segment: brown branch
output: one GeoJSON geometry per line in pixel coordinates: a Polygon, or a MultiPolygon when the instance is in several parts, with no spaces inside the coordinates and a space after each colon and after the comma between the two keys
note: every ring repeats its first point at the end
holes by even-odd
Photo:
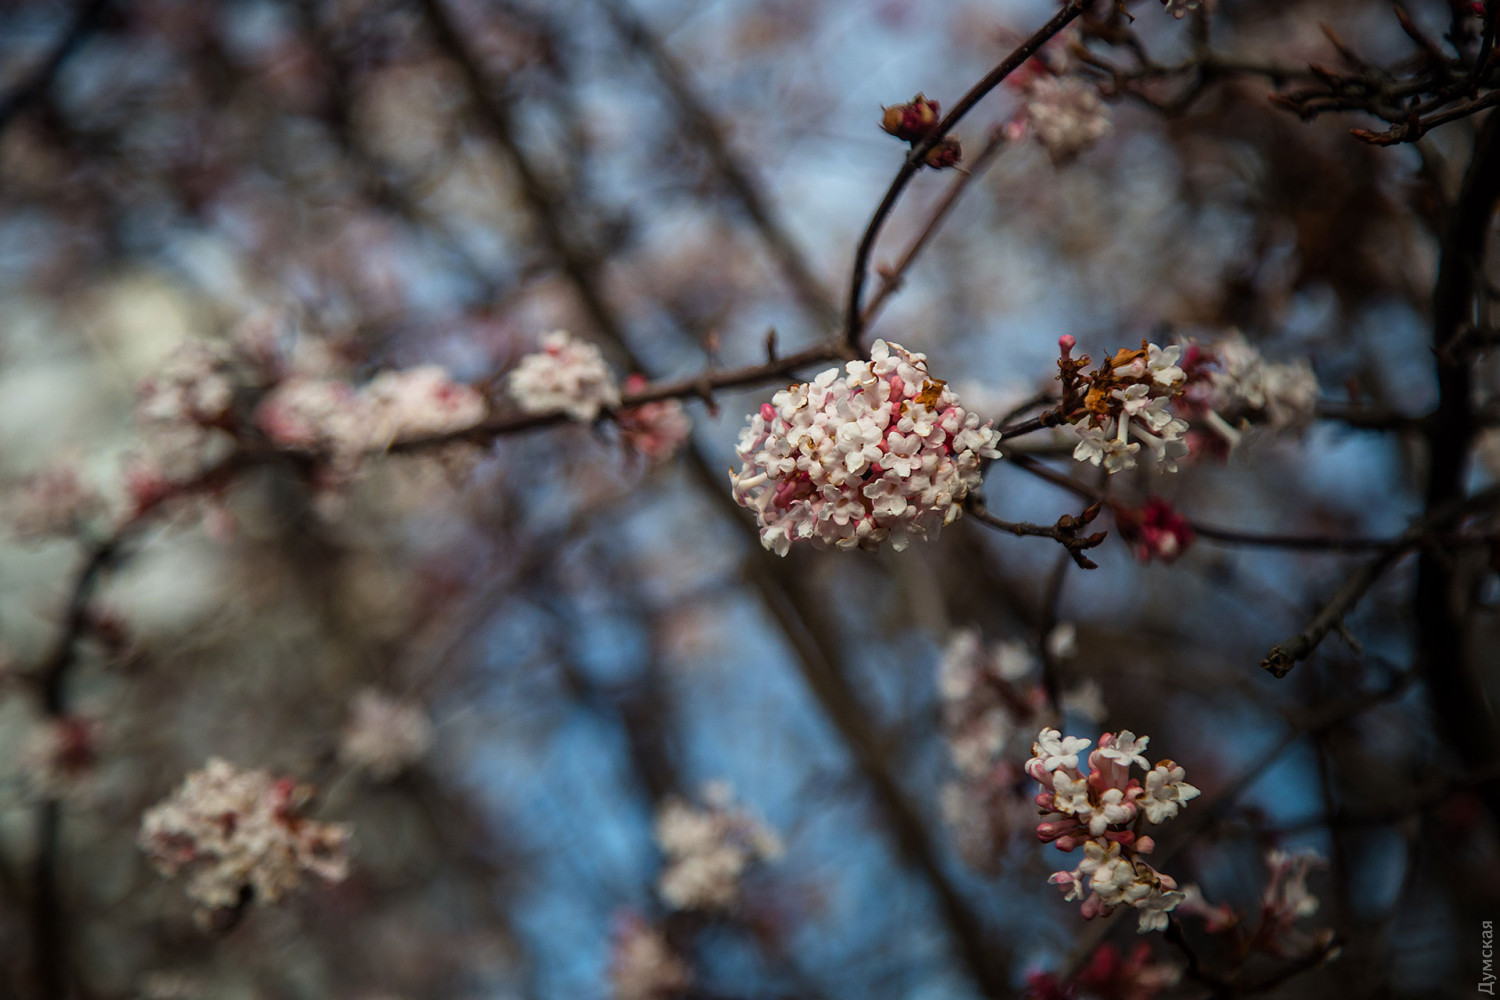
{"type": "Polygon", "coordinates": [[[1260,665],[1279,679],[1285,677],[1297,663],[1311,655],[1331,630],[1339,629],[1344,618],[1358,603],[1379,578],[1406,555],[1421,546],[1429,532],[1463,516],[1493,505],[1500,499],[1500,487],[1492,487],[1475,495],[1447,504],[1420,520],[1376,557],[1355,570],[1301,632],[1273,647],[1260,665]]]}
{"type": "Polygon", "coordinates": [[[911,149],[867,226],[856,251],[845,310],[843,336],[844,344],[852,350],[859,350],[864,329],[862,318],[862,294],[874,245],[883,226],[908,184],[921,168],[927,155],[974,106],[1052,38],[1083,12],[1089,0],[1070,0],[1041,28],[1027,39],[963,96],[931,132],[911,149]]]}
{"type": "Polygon", "coordinates": [[[1102,502],[1095,502],[1079,517],[1065,514],[1053,525],[1041,525],[1025,522],[1010,522],[995,516],[984,508],[982,504],[971,496],[965,505],[965,510],[980,522],[990,527],[1021,537],[1041,537],[1050,538],[1062,545],[1077,565],[1085,569],[1096,569],[1098,565],[1084,555],[1085,551],[1102,544],[1108,532],[1099,532],[1084,536],[1078,534],[1080,528],[1092,522],[1102,508],[1102,502]]]}
{"type": "Polygon", "coordinates": [[[1007,145],[1004,130],[996,128],[992,133],[989,140],[972,162],[961,171],[934,207],[925,225],[894,267],[887,269],[877,269],[881,279],[879,287],[864,308],[860,321],[861,327],[868,327],[892,293],[899,289],[912,265],[939,230],[967,188],[979,177],[983,175],[1007,145]]]}

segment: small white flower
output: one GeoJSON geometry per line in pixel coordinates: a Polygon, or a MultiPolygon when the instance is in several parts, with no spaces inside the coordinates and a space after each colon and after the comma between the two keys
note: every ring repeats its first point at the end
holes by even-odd
{"type": "Polygon", "coordinates": [[[1150,769],[1150,764],[1142,754],[1149,744],[1150,736],[1144,736],[1137,738],[1130,730],[1121,730],[1108,747],[1101,748],[1099,752],[1105,758],[1127,767],[1133,762],[1144,768],[1150,769]]]}
{"type": "Polygon", "coordinates": [[[1089,746],[1091,741],[1074,737],[1064,737],[1057,729],[1043,728],[1033,746],[1033,756],[1043,759],[1043,765],[1048,771],[1063,768],[1078,769],[1078,753],[1089,746]]]}
{"type": "Polygon", "coordinates": [[[575,339],[565,331],[555,331],[542,338],[542,350],[522,358],[508,377],[508,392],[521,409],[529,413],[563,412],[578,421],[592,421],[603,409],[619,407],[620,390],[602,355],[594,345],[575,339]]]}

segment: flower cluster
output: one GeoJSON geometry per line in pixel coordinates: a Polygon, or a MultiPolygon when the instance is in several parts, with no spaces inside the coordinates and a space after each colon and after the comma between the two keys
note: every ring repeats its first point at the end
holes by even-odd
{"type": "Polygon", "coordinates": [[[522,410],[529,413],[564,413],[578,421],[592,421],[604,409],[617,407],[621,401],[619,388],[603,356],[594,345],[575,339],[565,331],[555,331],[542,337],[542,351],[524,356],[508,376],[508,393],[522,410]]]}
{"type": "MultiPolygon", "coordinates": [[[[623,442],[630,451],[643,457],[647,462],[658,463],[670,458],[687,440],[691,433],[691,423],[681,402],[675,398],[646,403],[620,410],[615,417],[623,442]]],[[[625,386],[626,392],[638,392],[647,385],[644,375],[632,374],[626,378],[625,386]]]]}
{"type": "Polygon", "coordinates": [[[1170,403],[1182,394],[1186,376],[1177,364],[1181,347],[1164,348],[1143,341],[1140,350],[1122,349],[1087,376],[1081,370],[1090,362],[1087,356],[1071,358],[1072,337],[1063,337],[1060,342],[1062,353],[1059,363],[1064,381],[1065,404],[1080,404],[1084,414],[1071,425],[1079,440],[1073,454],[1076,460],[1103,466],[1110,474],[1134,468],[1143,443],[1161,471],[1177,472],[1177,459],[1189,453],[1183,437],[1189,422],[1172,415],[1170,403]]]}
{"type": "Polygon", "coordinates": [[[1097,88],[1087,81],[1074,77],[1060,77],[1048,74],[1038,74],[1028,85],[1023,114],[1029,127],[1056,165],[1070,161],[1111,131],[1112,126],[1097,88]]]}
{"type": "Polygon", "coordinates": [[[1184,804],[1201,793],[1184,780],[1184,769],[1168,759],[1151,766],[1143,754],[1150,740],[1127,731],[1103,734],[1088,759],[1090,773],[1085,777],[1078,768],[1079,753],[1090,745],[1087,739],[1064,737],[1056,729],[1042,729],[1025,770],[1043,788],[1035,799],[1044,816],[1037,829],[1039,838],[1069,852],[1082,845],[1085,856],[1075,870],[1057,872],[1048,880],[1065,888],[1068,900],[1081,900],[1084,918],[1107,915],[1120,905],[1139,909],[1139,932],[1165,929],[1168,913],[1185,898],[1174,879],[1153,869],[1143,858],[1155,848],[1154,838],[1140,832],[1142,824],[1159,824],[1177,815],[1184,804]],[[1134,764],[1146,771],[1144,783],[1129,774],[1134,764]]]}
{"type": "Polygon", "coordinates": [[[339,379],[293,376],[278,384],[260,403],[255,421],[277,447],[325,454],[337,469],[348,471],[362,454],[383,450],[395,443],[469,429],[484,421],[489,407],[480,391],[457,383],[439,366],[427,365],[405,370],[383,372],[359,389],[339,379]]]}
{"type": "Polygon", "coordinates": [[[136,417],[144,432],[150,458],[169,478],[182,478],[191,474],[202,464],[205,451],[218,436],[214,430],[229,425],[238,381],[233,354],[226,346],[188,339],[176,347],[159,368],[139,384],[136,417]]]}
{"type": "Polygon", "coordinates": [[[350,833],[348,826],[314,822],[299,815],[312,791],[288,778],[276,778],[264,770],[242,770],[221,759],[211,758],[203,770],[191,772],[170,797],[144,813],[137,841],[159,872],[168,877],[188,873],[187,894],[208,911],[234,908],[251,899],[272,903],[300,885],[306,873],[337,883],[346,877],[348,865],[346,849],[350,833]]]}
{"type": "Polygon", "coordinates": [[[1304,360],[1288,363],[1268,363],[1257,348],[1236,332],[1216,342],[1210,351],[1220,367],[1211,373],[1211,387],[1205,402],[1209,410],[1220,418],[1214,425],[1233,445],[1239,441],[1239,433],[1231,425],[1248,423],[1263,424],[1276,432],[1302,430],[1315,418],[1319,391],[1317,379],[1309,363],[1304,360]]]}
{"type": "Polygon", "coordinates": [[[687,995],[693,984],[691,971],[683,960],[673,949],[660,930],[635,914],[627,914],[615,927],[609,972],[615,1000],[669,1000],[687,995]]]}
{"type": "MultiPolygon", "coordinates": [[[[1025,756],[1029,735],[1043,719],[1055,719],[1057,713],[1040,679],[1040,664],[1027,645],[1018,641],[984,643],[977,629],[960,629],[949,642],[939,663],[938,685],[942,703],[943,734],[959,777],[942,787],[940,802],[945,821],[954,830],[960,853],[973,867],[992,870],[1015,835],[1028,826],[1035,812],[1025,773],[1013,761],[1025,756]]],[[[1097,685],[1089,681],[1062,695],[1062,710],[1097,721],[1104,715],[1097,685]]],[[[1049,635],[1048,644],[1056,653],[1065,652],[1071,626],[1049,635]]]]}
{"type": "Polygon", "coordinates": [[[720,910],[729,908],[739,896],[741,878],[752,862],[776,859],[783,851],[777,835],[747,812],[732,807],[728,787],[717,783],[709,786],[705,796],[707,808],[697,809],[675,796],[663,803],[656,818],[655,835],[668,863],[659,880],[660,895],[672,908],[683,910],[720,910]]]}
{"type": "Polygon", "coordinates": [[[899,551],[911,537],[931,537],[962,514],[962,501],[981,481],[981,459],[997,457],[998,432],[965,409],[943,381],[929,377],[924,355],[876,340],[870,361],[849,361],[842,376],[836,367],[780,392],[751,417],[737,444],[742,470],[729,472],[736,501],[757,513],[763,546],[784,556],[793,542],[802,539],[841,548],[874,547],[889,537],[899,551]]]}
{"type": "Polygon", "coordinates": [[[1268,949],[1278,956],[1307,947],[1293,927],[1298,919],[1314,914],[1320,905],[1318,899],[1309,892],[1306,881],[1311,871],[1323,865],[1324,861],[1317,853],[1309,850],[1290,852],[1273,849],[1267,853],[1268,880],[1262,901],[1262,923],[1261,938],[1268,949]]]}
{"type": "Polygon", "coordinates": [[[356,695],[350,704],[350,716],[342,734],[339,750],[340,758],[351,766],[362,769],[378,782],[394,778],[424,757],[433,744],[432,723],[418,706],[398,700],[372,689],[364,689],[356,695]]]}
{"type": "Polygon", "coordinates": [[[21,482],[7,489],[4,504],[4,519],[12,535],[21,540],[38,540],[53,536],[69,536],[106,511],[107,505],[103,497],[91,486],[85,484],[73,462],[57,461],[21,482]]]}

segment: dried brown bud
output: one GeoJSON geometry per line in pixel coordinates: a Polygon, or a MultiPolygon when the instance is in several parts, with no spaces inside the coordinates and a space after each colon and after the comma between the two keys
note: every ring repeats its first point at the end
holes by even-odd
{"type": "Polygon", "coordinates": [[[908,103],[884,107],[881,126],[884,131],[912,144],[918,143],[928,135],[940,120],[940,105],[919,93],[908,103]]]}

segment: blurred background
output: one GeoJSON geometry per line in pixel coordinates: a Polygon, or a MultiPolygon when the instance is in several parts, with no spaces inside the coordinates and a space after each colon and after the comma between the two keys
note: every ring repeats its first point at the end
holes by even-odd
{"type": "MultiPolygon", "coordinates": [[[[555,328],[597,345],[616,372],[664,380],[753,365],[836,337],[857,243],[907,149],[880,129],[881,109],[922,93],[948,106],[1057,10],[1048,2],[879,0],[13,0],[0,9],[0,477],[15,534],[0,549],[0,993],[27,998],[963,998],[981,996],[1460,996],[1481,982],[1481,921],[1500,918],[1497,856],[1495,503],[1422,551],[1229,544],[1206,533],[1172,564],[1142,563],[1114,525],[1086,571],[1047,539],[1004,536],[967,518],[903,552],[766,551],[727,489],[738,432],[785,377],[685,401],[693,436],[663,462],[630,453],[609,421],[544,426],[477,444],[368,458],[331,485],[305,459],[259,461],[115,534],[116,517],[182,449],[140,419],[141,388],[192,343],[273,354],[359,384],[381,370],[433,364],[501,399],[504,374],[555,328]],[[1005,649],[1018,690],[1047,689],[999,739],[1018,767],[1044,720],[1076,736],[1132,729],[1204,792],[1162,831],[1158,867],[1254,920],[1265,904],[1268,848],[1315,849],[1326,861],[1308,883],[1319,904],[1279,953],[1244,954],[1190,923],[1185,945],[1143,935],[1160,978],[1068,980],[1069,973],[1137,945],[1133,919],[1086,922],[1046,877],[1076,861],[1036,841],[1028,784],[1010,772],[966,773],[954,758],[963,722],[939,687],[940,665],[964,628],[1005,649]],[[316,786],[306,814],[352,829],[348,877],[210,918],[136,846],[141,816],[213,756],[316,786]],[[693,910],[664,898],[657,815],[680,799],[778,837],[780,850],[753,851],[727,905],[693,910]],[[1280,680],[1258,664],[1383,554],[1369,591],[1308,661],[1280,680]],[[363,691],[411,710],[365,723],[404,731],[411,752],[382,769],[349,748],[363,691]],[[72,719],[71,757],[47,741],[72,719]]],[[[1044,52],[1045,71],[1100,90],[1109,131],[1077,155],[1056,157],[1026,132],[1026,83],[1003,84],[955,129],[970,162],[998,128],[1011,137],[981,172],[922,171],[874,251],[876,270],[894,263],[955,183],[964,197],[868,330],[919,352],[971,408],[998,421],[1054,386],[1059,336],[1089,353],[1242,334],[1271,362],[1311,361],[1322,418],[1290,433],[1252,432],[1229,457],[1110,477],[1072,461],[1066,434],[1031,434],[1016,446],[1128,510],[1157,495],[1200,526],[1319,539],[1391,539],[1457,493],[1433,487],[1433,468],[1454,469],[1459,492],[1493,483],[1495,265],[1484,265],[1493,202],[1464,201],[1495,127],[1478,113],[1385,149],[1349,136],[1381,124],[1360,111],[1301,119],[1267,99],[1311,62],[1386,81],[1442,65],[1416,38],[1472,63],[1493,10],[1413,0],[1410,32],[1384,3],[1223,1],[1178,20],[1153,2],[1093,11],[1044,52]],[[1460,306],[1462,385],[1444,373],[1434,295],[1445,253],[1476,289],[1460,306]],[[1480,234],[1454,244],[1455,212],[1480,234]]],[[[1050,525],[1080,499],[1005,460],[983,485],[989,511],[1050,525]]],[[[235,383],[236,406],[250,413],[265,380],[235,383]]],[[[198,460],[244,445],[227,436],[188,448],[198,460]]]]}

